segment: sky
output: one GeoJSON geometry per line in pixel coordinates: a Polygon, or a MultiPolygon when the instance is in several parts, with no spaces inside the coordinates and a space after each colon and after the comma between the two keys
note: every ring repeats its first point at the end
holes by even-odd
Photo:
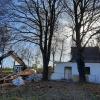
{"type": "MultiPolygon", "coordinates": [[[[33,44],[26,44],[22,43],[24,44],[18,43],[20,44],[15,44],[17,45],[13,46],[13,50],[14,48],[16,52],[19,52],[19,48],[25,48],[30,49],[31,52],[33,52],[33,57],[34,55],[35,57],[34,53],[35,55],[36,53],[39,48],[36,48],[38,47],[33,44]],[[24,47],[25,46],[27,47],[24,47]]],[[[65,39],[64,47],[65,51],[63,52],[62,61],[65,62],[69,61],[70,59],[70,51],[71,43],[69,43],[70,41],[70,39],[65,39]]],[[[3,60],[3,66],[6,67],[13,67],[14,63],[14,60],[11,56],[6,58],[3,60]]],[[[60,52],[61,54],[60,50],[58,50],[57,55],[55,57],[55,61],[59,61],[60,57],[60,52]]],[[[59,35],[61,36],[60,37],[64,38],[63,37],[62,35],[64,35],[67,31],[68,33],[68,29],[66,28],[64,28],[62,32],[63,33],[59,35]]],[[[42,64],[42,62],[41,55],[39,56],[40,58],[39,57],[40,62],[40,67],[42,64]]],[[[52,58],[50,61],[50,66],[52,66],[52,58]]],[[[61,49],[61,45],[60,48],[58,49],[61,49]]],[[[35,63],[34,61],[33,63],[35,63]]]]}
{"type": "MultiPolygon", "coordinates": [[[[69,39],[65,38],[64,48],[65,50],[63,53],[62,61],[65,62],[69,60],[70,58],[70,48],[72,44],[70,41],[70,37],[69,39]]],[[[5,59],[4,60],[3,66],[8,67],[13,67],[14,61],[11,57],[9,57],[5,59]]],[[[66,33],[70,34],[70,30],[66,27],[63,27],[63,28],[60,34],[61,34],[60,37],[63,38],[63,36],[67,35],[66,34],[66,33]]],[[[34,44],[30,44],[30,48],[31,51],[34,55],[36,53],[37,49],[37,47],[36,49],[34,44]]],[[[23,49],[23,46],[19,44],[17,45],[14,47],[13,46],[13,50],[17,51],[16,52],[20,50],[18,49],[22,47],[23,49]]],[[[68,24],[66,19],[66,22],[64,17],[63,19],[59,20],[61,21],[63,25],[67,25],[68,24]]],[[[56,56],[56,58],[55,56],[56,61],[60,61],[59,60],[60,51],[59,51],[56,56]]],[[[26,48],[29,48],[26,43],[25,45],[24,43],[24,46],[26,46],[26,48]]],[[[52,65],[52,61],[50,61],[50,65],[52,65]]],[[[42,60],[40,58],[40,60],[42,64],[42,60]]],[[[7,1],[5,0],[4,1],[3,0],[0,1],[2,1],[4,2],[5,1],[7,1]]],[[[0,5],[1,7],[3,4],[0,5]]],[[[60,47],[59,49],[61,49],[60,47]]],[[[19,1],[20,1],[21,0],[19,0],[19,1]]]]}
{"type": "MultiPolygon", "coordinates": [[[[71,44],[69,44],[69,40],[67,41],[65,40],[64,46],[66,50],[63,54],[62,61],[64,61],[65,62],[69,60],[69,58],[70,54],[69,56],[70,48],[71,44]]],[[[4,59],[3,64],[4,67],[13,67],[14,61],[11,57],[8,57],[4,59]]],[[[18,49],[22,47],[22,48],[24,47],[22,46],[23,44],[21,46],[21,43],[20,43],[13,47],[13,51],[14,49],[16,53],[17,52],[20,50],[18,49]]],[[[30,44],[30,47],[33,54],[35,54],[35,53],[37,50],[34,45],[35,44],[30,44]]],[[[68,32],[68,29],[64,28],[63,27],[63,31],[62,31],[60,36],[63,38],[62,35],[68,32]]],[[[60,52],[58,52],[55,58],[57,62],[58,61],[59,61],[60,56],[59,58],[59,56],[60,52]]],[[[61,19],[63,24],[66,24],[66,21],[61,19]]],[[[26,46],[26,48],[29,48],[26,43],[25,45],[24,43],[24,46],[26,46]]],[[[40,61],[41,63],[39,64],[42,64],[42,60],[40,57],[40,61]]],[[[50,65],[52,65],[52,61],[50,61],[50,65]]]]}

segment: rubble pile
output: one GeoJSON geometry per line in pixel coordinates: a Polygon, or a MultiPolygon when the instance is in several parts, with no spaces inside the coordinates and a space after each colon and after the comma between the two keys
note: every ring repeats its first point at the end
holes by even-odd
{"type": "Polygon", "coordinates": [[[38,81],[42,79],[42,75],[41,74],[37,74],[36,71],[35,71],[31,69],[25,69],[25,70],[15,74],[10,74],[4,77],[0,78],[0,85],[2,85],[6,83],[7,84],[11,84],[16,86],[20,86],[25,84],[25,83],[34,81],[38,81]]]}

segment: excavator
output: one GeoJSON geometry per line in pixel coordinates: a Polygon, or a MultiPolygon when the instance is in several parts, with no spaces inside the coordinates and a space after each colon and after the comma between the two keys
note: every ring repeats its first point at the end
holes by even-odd
{"type": "MultiPolygon", "coordinates": [[[[35,71],[27,68],[27,66],[21,58],[13,51],[9,51],[9,52],[5,54],[0,57],[0,64],[1,64],[3,59],[10,56],[13,58],[14,58],[14,60],[18,62],[22,67],[21,66],[21,71],[17,73],[10,74],[6,76],[3,76],[0,78],[0,84],[7,83],[11,82],[12,80],[17,78],[18,76],[22,76],[23,78],[27,76],[29,76],[35,73],[35,71]]],[[[2,75],[2,73],[0,74],[2,75]]]]}
{"type": "Polygon", "coordinates": [[[23,71],[23,70],[27,69],[27,66],[21,58],[13,51],[9,51],[9,52],[5,54],[0,57],[0,66],[1,64],[3,59],[10,56],[22,66],[21,70],[23,71]]]}

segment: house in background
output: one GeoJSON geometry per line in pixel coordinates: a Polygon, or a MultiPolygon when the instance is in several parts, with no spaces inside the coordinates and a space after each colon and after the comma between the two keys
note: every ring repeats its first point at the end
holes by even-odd
{"type": "MultiPolygon", "coordinates": [[[[85,70],[86,78],[88,82],[100,83],[100,51],[98,47],[86,47],[84,51],[83,55],[85,59],[85,70]]],[[[76,59],[77,57],[76,52],[77,54],[76,49],[76,47],[72,47],[71,50],[71,55],[72,57],[70,61],[68,62],[57,62],[55,63],[56,65],[54,69],[54,73],[51,75],[51,79],[54,80],[59,80],[64,79],[69,80],[78,81],[79,77],[79,73],[77,67],[76,59]]]]}

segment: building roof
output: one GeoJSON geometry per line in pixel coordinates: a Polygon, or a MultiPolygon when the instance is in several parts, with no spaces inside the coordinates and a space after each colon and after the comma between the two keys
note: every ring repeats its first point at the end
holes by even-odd
{"type": "MultiPolygon", "coordinates": [[[[83,53],[83,54],[85,61],[85,62],[90,63],[100,63],[100,49],[97,47],[86,47],[83,53]]],[[[72,47],[71,49],[71,53],[72,57],[71,62],[76,62],[77,56],[77,48],[76,47],[72,47]]]]}

